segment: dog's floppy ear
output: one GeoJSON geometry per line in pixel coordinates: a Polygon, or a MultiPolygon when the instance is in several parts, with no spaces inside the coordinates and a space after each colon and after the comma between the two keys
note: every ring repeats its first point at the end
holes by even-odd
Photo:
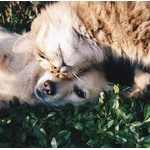
{"type": "Polygon", "coordinates": [[[13,51],[17,53],[25,53],[32,52],[34,48],[33,40],[33,36],[32,36],[31,32],[29,32],[19,37],[15,42],[13,46],[13,51]]]}

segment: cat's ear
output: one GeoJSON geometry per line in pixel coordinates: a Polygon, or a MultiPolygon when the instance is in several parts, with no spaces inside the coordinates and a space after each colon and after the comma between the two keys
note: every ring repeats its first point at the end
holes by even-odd
{"type": "Polygon", "coordinates": [[[19,37],[15,42],[13,46],[13,51],[16,53],[25,53],[32,52],[34,49],[33,39],[33,35],[29,32],[30,33],[27,33],[19,37]]]}

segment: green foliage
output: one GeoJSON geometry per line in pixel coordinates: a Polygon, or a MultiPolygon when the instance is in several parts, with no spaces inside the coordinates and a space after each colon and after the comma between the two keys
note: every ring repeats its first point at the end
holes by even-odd
{"type": "Polygon", "coordinates": [[[35,107],[32,107],[25,104],[21,105],[16,98],[10,102],[10,108],[7,110],[2,110],[0,113],[0,147],[56,147],[60,148],[71,147],[91,147],[89,148],[104,147],[102,148],[109,147],[150,147],[150,115],[149,111],[150,105],[149,103],[145,104],[139,101],[128,101],[121,97],[119,91],[119,87],[117,91],[115,85],[114,92],[107,94],[107,99],[102,92],[98,102],[93,106],[90,104],[83,105],[78,108],[74,108],[71,104],[61,109],[55,108],[48,108],[45,106],[40,105],[35,107]]]}
{"type": "MultiPolygon", "coordinates": [[[[25,104],[21,105],[17,99],[17,98],[10,102],[10,108],[6,110],[0,110],[0,147],[47,147],[59,148],[62,147],[88,147],[92,148],[99,147],[107,148],[112,147],[150,147],[150,106],[149,102],[145,103],[141,101],[132,100],[132,101],[127,100],[122,96],[119,95],[121,90],[118,86],[114,86],[114,92],[106,94],[108,95],[105,98],[103,91],[100,95],[99,101],[93,106],[89,104],[84,105],[78,108],[75,108],[71,105],[65,106],[67,107],[61,109],[53,108],[48,108],[45,106],[40,105],[35,107],[32,107],[25,104]]],[[[22,2],[13,2],[0,2],[0,25],[6,27],[6,28],[20,33],[25,32],[30,30],[30,25],[33,19],[37,14],[40,8],[44,7],[45,2],[22,2]]]]}
{"type": "Polygon", "coordinates": [[[3,26],[12,31],[19,32],[17,33],[25,32],[29,31],[31,23],[36,16],[42,7],[43,9],[45,4],[49,2],[40,1],[42,2],[38,2],[32,1],[34,2],[26,1],[1,1],[0,4],[0,26],[3,26]]]}

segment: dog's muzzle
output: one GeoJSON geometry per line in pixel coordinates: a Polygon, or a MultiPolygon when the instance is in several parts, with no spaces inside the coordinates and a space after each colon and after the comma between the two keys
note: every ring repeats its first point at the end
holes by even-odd
{"type": "Polygon", "coordinates": [[[55,83],[49,80],[48,80],[44,82],[42,87],[44,88],[41,89],[37,87],[36,86],[35,92],[36,96],[42,99],[45,99],[45,97],[50,96],[54,96],[56,93],[56,87],[55,83]]]}

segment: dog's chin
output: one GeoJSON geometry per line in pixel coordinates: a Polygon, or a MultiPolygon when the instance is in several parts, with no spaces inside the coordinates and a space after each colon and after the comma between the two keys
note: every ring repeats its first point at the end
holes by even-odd
{"type": "Polygon", "coordinates": [[[57,99],[54,98],[54,96],[51,96],[44,93],[40,90],[39,91],[38,87],[35,87],[34,91],[35,95],[40,103],[45,104],[49,106],[58,106],[61,104],[57,103],[57,99]]]}

